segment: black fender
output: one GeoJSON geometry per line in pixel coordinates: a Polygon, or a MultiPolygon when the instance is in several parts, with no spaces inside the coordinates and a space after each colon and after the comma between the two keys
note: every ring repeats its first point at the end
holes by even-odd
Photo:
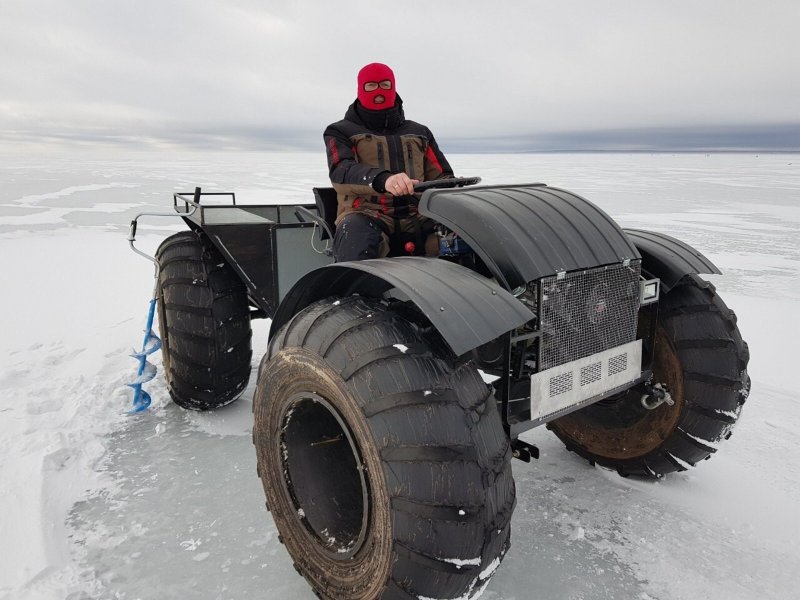
{"type": "Polygon", "coordinates": [[[393,288],[392,296],[412,301],[440,333],[456,355],[461,355],[533,319],[535,315],[518,300],[494,281],[457,264],[436,258],[416,257],[398,257],[351,262],[336,263],[311,271],[298,281],[286,295],[274,315],[270,331],[270,338],[299,311],[316,301],[329,297],[357,294],[379,298],[393,288]]]}
{"type": "Polygon", "coordinates": [[[444,225],[461,236],[484,262],[495,277],[510,291],[531,281],[563,271],[586,269],[640,258],[638,251],[619,226],[607,213],[589,201],[569,191],[540,184],[485,186],[454,189],[434,189],[424,192],[419,205],[420,213],[444,225]]]}
{"type": "Polygon", "coordinates": [[[624,229],[627,235],[636,246],[642,257],[642,269],[650,278],[660,278],[663,291],[668,291],[678,283],[686,274],[721,274],[720,270],[707,257],[691,246],[667,234],[635,229],[624,229]]]}

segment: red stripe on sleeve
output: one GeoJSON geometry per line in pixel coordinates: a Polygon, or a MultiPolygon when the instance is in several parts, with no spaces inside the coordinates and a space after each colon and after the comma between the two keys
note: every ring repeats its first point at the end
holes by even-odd
{"type": "Polygon", "coordinates": [[[329,142],[329,149],[331,154],[332,160],[332,166],[336,166],[340,161],[338,149],[337,150],[335,139],[330,137],[329,142]]]}
{"type": "Polygon", "coordinates": [[[443,169],[431,147],[432,146],[428,146],[426,150],[426,157],[435,167],[441,174],[443,171],[443,169]]]}

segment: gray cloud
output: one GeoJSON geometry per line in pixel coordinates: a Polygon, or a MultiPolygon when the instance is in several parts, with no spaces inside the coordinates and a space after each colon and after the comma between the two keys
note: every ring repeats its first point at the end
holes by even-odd
{"type": "Polygon", "coordinates": [[[498,149],[613,149],[665,147],[798,149],[797,125],[800,121],[800,56],[794,26],[800,19],[800,4],[788,1],[705,0],[701,2],[641,0],[463,2],[370,2],[173,1],[4,0],[0,32],[0,142],[4,144],[100,143],[268,148],[315,146],[326,123],[339,119],[355,95],[355,73],[362,64],[376,60],[393,65],[409,117],[429,124],[443,143],[466,148],[489,146],[498,149]]]}

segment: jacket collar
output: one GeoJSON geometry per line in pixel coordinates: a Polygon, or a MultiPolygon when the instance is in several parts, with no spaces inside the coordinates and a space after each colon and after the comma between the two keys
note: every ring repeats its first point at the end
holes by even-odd
{"type": "Polygon", "coordinates": [[[357,99],[351,104],[346,113],[345,119],[365,126],[369,130],[383,133],[400,127],[405,121],[402,100],[398,94],[393,107],[383,110],[371,110],[366,108],[357,99]]]}

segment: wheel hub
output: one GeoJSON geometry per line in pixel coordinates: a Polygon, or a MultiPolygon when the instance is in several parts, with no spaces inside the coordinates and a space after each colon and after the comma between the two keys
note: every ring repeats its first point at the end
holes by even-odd
{"type": "Polygon", "coordinates": [[[296,515],[313,541],[334,559],[349,559],[357,553],[366,538],[369,520],[369,490],[361,456],[348,426],[336,409],[325,399],[313,393],[301,393],[293,398],[283,416],[279,439],[284,489],[295,509],[296,515]]]}
{"type": "Polygon", "coordinates": [[[622,460],[643,456],[660,446],[676,427],[684,403],[682,373],[678,358],[663,329],[659,327],[656,334],[656,349],[653,368],[654,376],[665,396],[657,403],[643,401],[641,391],[633,389],[552,422],[551,427],[577,442],[591,453],[608,458],[622,460]]]}

